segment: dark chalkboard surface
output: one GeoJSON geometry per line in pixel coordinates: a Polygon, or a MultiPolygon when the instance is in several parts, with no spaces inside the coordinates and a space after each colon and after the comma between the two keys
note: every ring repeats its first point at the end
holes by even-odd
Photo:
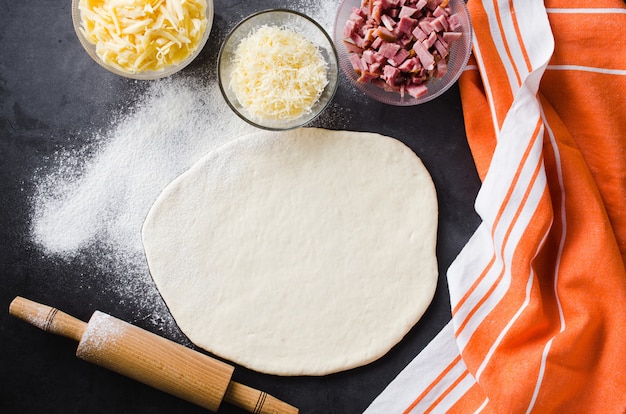
{"type": "MultiPolygon", "coordinates": [[[[97,134],[108,129],[149,87],[149,82],[121,78],[102,69],[82,50],[72,27],[70,2],[0,1],[0,8],[0,287],[0,413],[201,413],[202,409],[75,358],[74,341],[45,333],[8,315],[9,302],[18,295],[59,308],[85,321],[96,309],[192,347],[167,315],[154,319],[154,310],[141,305],[144,291],[131,284],[120,290],[115,284],[120,283],[119,268],[102,266],[103,262],[118,260],[110,251],[89,245],[70,260],[44,253],[35,242],[31,232],[37,192],[43,178],[57,169],[56,158],[60,152],[86,152],[83,158],[88,163],[90,151],[95,151],[97,134]]],[[[414,150],[431,172],[439,197],[440,213],[437,254],[441,271],[434,301],[420,323],[383,358],[367,366],[324,377],[275,377],[236,367],[233,379],[272,394],[300,408],[303,413],[360,413],[449,320],[450,313],[445,271],[479,223],[472,206],[480,184],[465,137],[459,91],[454,87],[436,100],[417,107],[400,108],[376,103],[363,96],[343,78],[330,110],[311,125],[320,127],[375,132],[398,138],[414,150]]],[[[229,29],[248,14],[271,7],[287,7],[307,13],[315,6],[309,1],[230,2],[215,1],[215,17],[211,37],[198,59],[176,76],[191,78],[214,72],[218,50],[229,29]]],[[[333,19],[317,10],[314,17],[331,23],[333,19]]],[[[223,404],[219,413],[235,413],[239,410],[223,404]]],[[[78,174],[82,165],[75,165],[69,173],[78,174]]],[[[334,10],[325,0],[322,10],[334,10]]]]}

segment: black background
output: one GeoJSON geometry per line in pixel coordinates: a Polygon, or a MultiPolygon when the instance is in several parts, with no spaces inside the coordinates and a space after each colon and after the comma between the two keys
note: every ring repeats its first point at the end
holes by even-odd
{"type": "MultiPolygon", "coordinates": [[[[106,288],[106,270],[93,265],[92,260],[98,252],[87,252],[79,259],[67,261],[44,255],[32,241],[29,232],[37,174],[51,167],[52,156],[59,150],[75,149],[90,145],[91,135],[82,133],[86,130],[96,131],[109,125],[113,114],[128,108],[148,83],[122,78],[107,72],[91,60],[79,44],[72,26],[70,1],[0,0],[0,186],[1,202],[0,231],[0,413],[193,413],[207,411],[73,357],[76,345],[70,340],[43,332],[8,315],[9,302],[18,295],[51,305],[86,321],[97,309],[158,333],[164,331],[147,317],[143,318],[132,297],[122,297],[119,290],[106,288]]],[[[459,93],[456,86],[434,101],[415,107],[404,108],[382,105],[365,98],[342,78],[331,112],[351,111],[350,118],[322,116],[312,124],[327,128],[377,132],[400,139],[418,154],[433,176],[439,199],[440,213],[437,251],[440,271],[439,283],[434,301],[423,318],[407,336],[383,358],[366,366],[329,376],[284,378],[256,373],[236,366],[234,379],[272,394],[300,408],[302,413],[357,413],[363,411],[395,376],[438,332],[449,321],[450,313],[445,271],[479,223],[472,206],[480,184],[465,137],[459,93]]],[[[297,1],[236,1],[215,1],[215,16],[211,37],[200,56],[177,76],[202,76],[203,69],[215,64],[219,47],[229,30],[246,14],[272,7],[300,8],[297,1]]],[[[235,413],[241,411],[223,404],[220,413],[235,413]]]]}

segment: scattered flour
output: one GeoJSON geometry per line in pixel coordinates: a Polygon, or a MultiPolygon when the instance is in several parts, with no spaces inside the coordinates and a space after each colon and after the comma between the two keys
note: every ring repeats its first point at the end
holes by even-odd
{"type": "Polygon", "coordinates": [[[81,164],[74,158],[83,154],[64,154],[59,161],[59,171],[49,176],[42,182],[36,199],[33,232],[37,241],[50,253],[71,254],[80,250],[96,238],[105,240],[114,247],[141,251],[141,240],[136,224],[141,223],[152,202],[170,181],[188,168],[202,155],[234,137],[250,132],[252,128],[238,118],[224,105],[215,105],[221,98],[217,87],[204,86],[190,79],[161,80],[151,85],[143,99],[131,113],[100,138],[100,147],[78,176],[72,179],[68,170],[81,164]]]}
{"type": "Polygon", "coordinates": [[[342,0],[301,0],[299,3],[299,10],[315,20],[325,29],[330,37],[333,38],[333,30],[336,13],[341,1],[342,0]]]}
{"type": "Polygon", "coordinates": [[[136,301],[141,297],[140,306],[149,309],[156,306],[151,322],[160,325],[165,312],[159,295],[153,286],[145,262],[141,240],[141,227],[148,210],[163,188],[204,154],[233,138],[251,132],[253,128],[236,117],[225,104],[215,83],[205,84],[188,78],[173,78],[152,83],[145,94],[128,114],[118,120],[109,130],[96,136],[96,149],[58,154],[55,169],[41,180],[32,202],[33,212],[31,233],[35,242],[45,254],[70,260],[87,255],[103,269],[115,273],[118,279],[110,282],[120,291],[119,295],[136,301]]]}

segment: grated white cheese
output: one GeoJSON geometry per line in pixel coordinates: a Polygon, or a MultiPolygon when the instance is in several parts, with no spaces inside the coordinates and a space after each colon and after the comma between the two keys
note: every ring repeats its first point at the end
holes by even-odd
{"type": "Polygon", "coordinates": [[[319,98],[328,82],[326,62],[317,46],[302,35],[289,29],[264,25],[241,41],[235,51],[233,72],[229,87],[232,89],[241,105],[257,120],[294,120],[310,111],[319,98]]]}
{"type": "Polygon", "coordinates": [[[199,45],[207,26],[206,7],[206,0],[80,0],[79,7],[82,25],[81,32],[88,41],[96,46],[96,53],[106,64],[128,73],[138,73],[146,71],[160,71],[173,64],[179,64],[194,52],[199,45]]]}

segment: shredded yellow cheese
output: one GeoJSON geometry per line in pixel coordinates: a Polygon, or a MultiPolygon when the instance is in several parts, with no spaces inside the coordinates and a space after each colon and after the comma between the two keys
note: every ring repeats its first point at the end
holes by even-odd
{"type": "Polygon", "coordinates": [[[318,47],[302,35],[289,29],[264,25],[240,42],[235,51],[232,76],[229,87],[232,89],[241,105],[257,120],[271,120],[280,121],[296,119],[310,111],[319,98],[328,82],[326,73],[327,65],[318,47]]]}
{"type": "Polygon", "coordinates": [[[161,71],[169,66],[181,63],[197,49],[207,27],[206,0],[80,0],[79,7],[82,25],[81,30],[86,40],[96,46],[96,53],[104,63],[127,73],[138,73],[148,71],[161,71]]]}

